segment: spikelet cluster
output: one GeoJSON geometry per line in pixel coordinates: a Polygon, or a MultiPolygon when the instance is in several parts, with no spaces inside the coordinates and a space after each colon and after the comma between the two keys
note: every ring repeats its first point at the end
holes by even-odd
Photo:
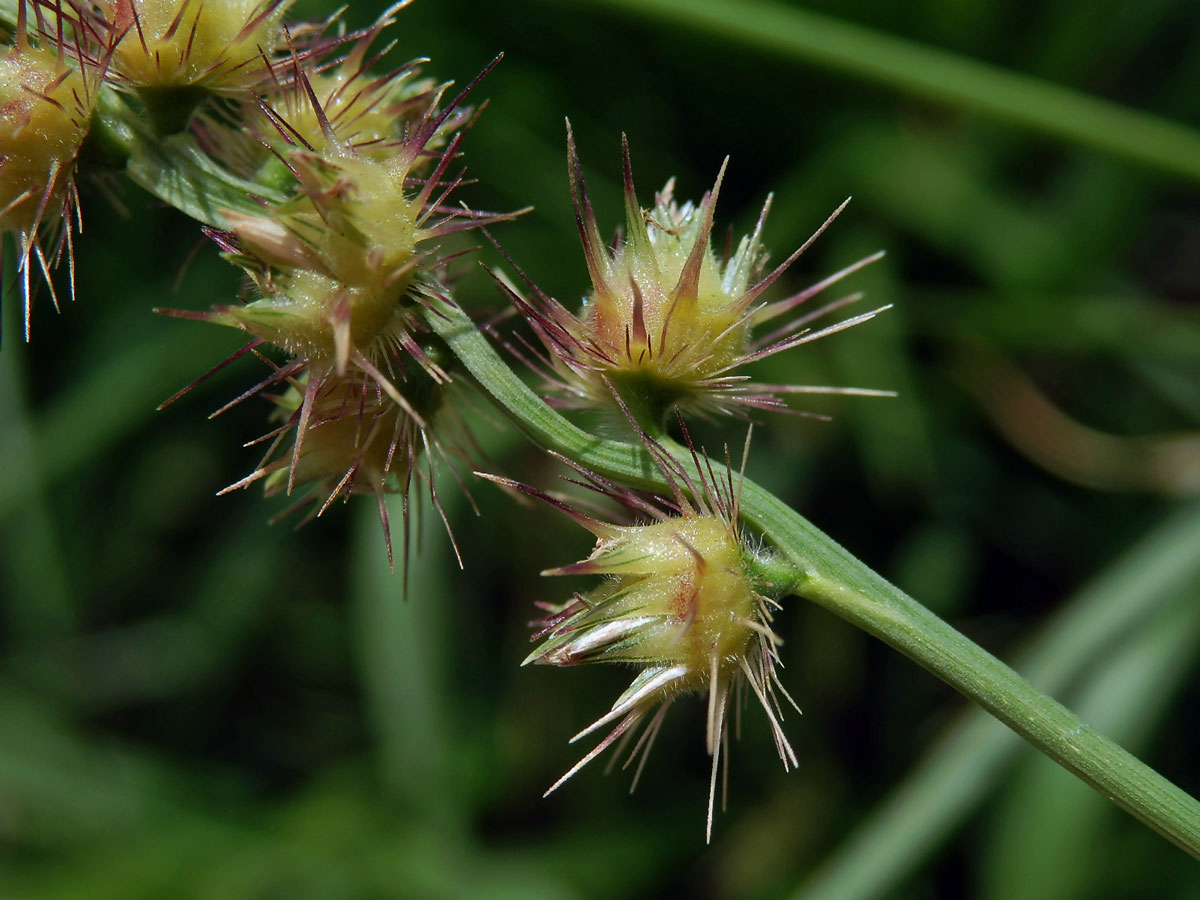
{"type": "Polygon", "coordinates": [[[615,743],[614,762],[632,745],[625,767],[640,757],[634,777],[635,788],[669,706],[678,698],[690,694],[707,695],[706,750],[712,760],[706,834],[711,837],[718,768],[723,755],[727,766],[730,715],[751,693],[765,712],[784,768],[797,765],[796,756],[782,729],[780,696],[791,702],[776,673],[778,638],[771,628],[774,601],[760,592],[749,570],[751,555],[742,536],[737,490],[730,474],[723,485],[712,476],[712,467],[691,452],[696,471],[710,473],[698,481],[642,431],[641,436],[673,489],[672,500],[645,498],[568,461],[593,487],[621,502],[641,520],[636,524],[611,524],[572,507],[567,501],[497,475],[484,477],[540,498],[562,511],[598,538],[594,551],[583,561],[545,571],[543,575],[599,575],[606,580],[560,605],[539,604],[547,614],[535,624],[534,640],[542,641],[524,662],[564,667],[595,662],[628,664],[638,671],[634,679],[609,710],[573,737],[571,742],[611,725],[605,737],[545,793],[549,794],[615,743]]]}
{"type": "Polygon", "coordinates": [[[711,191],[697,204],[675,201],[673,180],[656,195],[654,208],[645,211],[638,205],[627,144],[624,140],[625,231],[610,243],[603,241],[586,189],[574,140],[568,122],[568,168],[578,227],[592,288],[576,314],[526,280],[533,294],[529,300],[502,283],[545,347],[536,363],[561,407],[604,408],[613,404],[613,389],[647,426],[656,427],[674,408],[686,414],[744,416],[750,409],[786,409],[785,396],[798,393],[891,394],[865,389],[758,383],[740,372],[747,364],[867,321],[883,310],[877,309],[813,331],[810,324],[862,298],[854,293],[794,318],[764,335],[754,335],[756,327],[792,313],[802,304],[883,254],[869,256],[792,296],[768,304],[762,299],[766,291],[840,213],[844,203],[802,247],[769,272],[761,236],[771,201],[768,197],[754,230],[722,255],[714,250],[711,239],[715,208],[725,171],[724,164],[711,191]]]}
{"type": "Polygon", "coordinates": [[[245,302],[202,312],[172,311],[176,315],[237,328],[252,338],[243,351],[261,355],[270,347],[290,358],[239,399],[271,391],[283,423],[263,436],[270,449],[260,465],[231,489],[266,479],[267,494],[291,492],[303,485],[318,515],[335,499],[360,491],[378,495],[385,535],[389,534],[383,494],[407,493],[419,471],[419,455],[460,456],[455,447],[444,447],[433,429],[451,380],[440,342],[424,328],[419,312],[451,301],[441,242],[449,235],[511,216],[474,212],[455,204],[454,193],[465,177],[451,169],[472,116],[463,103],[479,78],[447,101],[447,87],[421,79],[414,63],[381,75],[369,71],[378,55],[371,44],[392,21],[393,8],[371,27],[335,42],[346,53],[315,65],[299,54],[269,67],[269,87],[235,116],[208,116],[195,127],[201,143],[235,173],[277,185],[255,212],[223,210],[225,227],[209,231],[227,259],[245,271],[251,289],[245,302]],[[290,453],[275,455],[290,442],[290,453]]]}
{"type": "Polygon", "coordinates": [[[442,412],[451,380],[443,345],[423,327],[420,311],[452,302],[442,244],[449,235],[510,216],[472,212],[456,196],[464,177],[456,162],[473,114],[465,101],[478,79],[457,94],[421,74],[418,60],[389,71],[376,68],[391,47],[377,41],[407,2],[397,2],[362,30],[347,32],[337,14],[313,24],[284,22],[293,0],[18,0],[10,45],[0,47],[0,229],[17,239],[28,335],[32,269],[41,268],[57,306],[50,272],[61,258],[73,263],[71,237],[79,222],[73,169],[99,108],[107,131],[102,141],[171,142],[210,171],[217,169],[258,188],[239,209],[214,209],[210,238],[246,276],[244,303],[173,314],[237,328],[251,339],[233,358],[255,355],[269,366],[269,374],[225,408],[262,393],[275,409],[267,432],[251,442],[268,448],[259,466],[232,488],[263,480],[268,494],[299,492],[317,515],[335,499],[363,492],[377,496],[391,552],[384,493],[408,494],[423,456],[427,481],[433,460],[458,455],[454,414],[442,412]]]}

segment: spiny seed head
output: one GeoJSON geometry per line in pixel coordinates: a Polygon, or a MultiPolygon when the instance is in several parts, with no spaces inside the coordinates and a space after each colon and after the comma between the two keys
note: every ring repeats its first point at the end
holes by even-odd
{"type": "MultiPolygon", "coordinates": [[[[760,273],[764,259],[757,233],[743,238],[734,257],[724,263],[716,257],[708,238],[711,222],[706,208],[712,206],[716,189],[702,206],[675,203],[671,181],[656,197],[654,209],[645,212],[632,206],[628,211],[625,240],[599,259],[593,276],[593,290],[584,300],[581,318],[586,333],[613,362],[605,374],[618,381],[635,377],[683,395],[696,391],[704,378],[735,362],[745,351],[750,323],[739,308],[753,275],[760,273]]],[[[593,394],[600,386],[591,384],[593,394]]]]}
{"type": "Polygon", "coordinates": [[[58,302],[49,273],[65,254],[73,268],[72,228],[79,229],[78,202],[73,178],[77,154],[89,130],[99,82],[108,58],[102,35],[90,20],[82,20],[58,3],[21,1],[13,44],[0,47],[0,232],[13,233],[17,241],[25,309],[25,337],[29,338],[31,302],[30,268],[36,258],[57,308],[58,302]],[[30,28],[28,6],[34,7],[38,28],[30,28]]]}
{"type": "MultiPolygon", "coordinates": [[[[730,475],[722,488],[713,478],[696,478],[651,439],[639,432],[674,491],[674,502],[644,498],[570,462],[593,488],[611,496],[650,521],[632,525],[609,524],[573,508],[564,500],[497,476],[484,476],[545,500],[597,535],[597,545],[587,559],[542,573],[549,575],[601,574],[606,580],[562,605],[538,604],[549,613],[535,625],[534,639],[543,642],[524,662],[563,666],[595,662],[618,662],[634,666],[638,673],[629,688],[618,697],[611,709],[571,740],[613,724],[607,736],[549,789],[549,794],[620,738],[619,757],[643,721],[649,721],[624,765],[643,753],[634,781],[635,786],[668,707],[678,696],[706,692],[709,701],[705,744],[712,762],[707,828],[710,837],[720,748],[727,747],[729,710],[739,704],[749,688],[767,714],[777,749],[785,767],[796,765],[796,757],[781,728],[779,694],[787,697],[775,673],[779,639],[771,629],[773,600],[759,593],[751,572],[752,555],[740,535],[737,495],[730,475]]],[[[694,471],[712,473],[712,467],[692,452],[694,471]]]]}
{"type": "MultiPolygon", "coordinates": [[[[238,109],[209,108],[195,133],[207,152],[242,177],[287,186],[289,165],[287,157],[297,150],[324,155],[347,154],[384,163],[393,162],[411,132],[421,127],[426,116],[447,85],[438,86],[432,79],[421,77],[420,59],[381,74],[371,69],[394,45],[394,41],[375,51],[371,44],[393,23],[401,3],[389,9],[369,27],[351,34],[309,38],[303,52],[296,52],[282,60],[265,60],[267,74],[252,100],[244,101],[238,109]],[[327,57],[349,44],[350,50],[342,57],[332,60],[327,57]]],[[[436,152],[470,116],[470,110],[459,107],[443,122],[437,134],[429,139],[413,164],[416,169],[437,159],[436,152]]]]}
{"type": "Polygon", "coordinates": [[[877,391],[755,383],[736,371],[743,365],[872,318],[879,309],[814,332],[805,327],[812,321],[860,298],[861,294],[844,297],[756,339],[755,326],[787,313],[826,287],[878,258],[879,254],[860,261],[803,292],[770,305],[759,299],[837,214],[785,262],[765,275],[766,254],[760,241],[770,198],[753,231],[720,256],[711,242],[715,207],[725,171],[724,164],[711,191],[697,204],[675,202],[673,179],[656,195],[654,208],[643,211],[636,198],[627,142],[624,146],[625,232],[609,245],[603,241],[586,190],[573,137],[568,123],[568,166],[577,220],[592,287],[577,315],[524,279],[535,294],[531,301],[504,286],[548,350],[542,362],[560,405],[580,408],[611,407],[615,391],[631,407],[661,420],[672,408],[693,414],[743,414],[751,408],[785,409],[782,395],[802,392],[881,394],[877,391]]]}
{"type": "MultiPolygon", "coordinates": [[[[370,374],[401,350],[426,363],[412,335],[421,329],[415,307],[450,301],[441,278],[436,244],[447,235],[512,216],[473,212],[447,202],[464,177],[446,175],[463,133],[459,131],[444,146],[430,172],[421,175],[434,143],[443,143],[445,124],[461,114],[462,101],[478,79],[442,109],[435,95],[417,124],[381,158],[339,141],[329,127],[330,144],[324,152],[291,142],[278,155],[294,177],[290,199],[264,203],[260,215],[226,210],[227,230],[212,233],[229,258],[250,274],[259,296],[243,306],[220,308],[199,318],[237,327],[319,367],[333,367],[342,375],[351,364],[370,374]]],[[[437,380],[445,375],[433,364],[427,370],[437,380]]],[[[313,108],[326,116],[318,100],[312,97],[313,108]]],[[[281,136],[294,133],[281,126],[281,136]]],[[[384,387],[395,398],[395,389],[384,387]]]]}
{"type": "MultiPolygon", "coordinates": [[[[420,77],[419,61],[413,61],[382,75],[371,71],[369,65],[387,51],[386,47],[368,59],[372,41],[394,21],[390,16],[379,20],[356,40],[349,52],[334,65],[308,66],[301,72],[293,56],[290,70],[273,71],[279,90],[265,95],[259,107],[261,120],[251,119],[249,126],[262,132],[275,147],[297,142],[319,153],[339,148],[352,149],[356,155],[385,162],[391,160],[411,129],[418,127],[439,93],[434,80],[420,77]],[[271,136],[285,122],[283,134],[271,136]],[[289,141],[279,140],[286,134],[289,141]]],[[[441,127],[442,141],[466,120],[470,111],[458,107],[441,127]]],[[[426,160],[439,143],[435,138],[423,148],[426,160]]]]}
{"type": "MultiPolygon", "coordinates": [[[[275,402],[275,427],[250,444],[267,444],[260,464],[250,474],[219,492],[226,493],[262,481],[266,497],[299,492],[300,498],[279,517],[307,507],[304,523],[323,514],[336,499],[348,500],[353,493],[376,496],[390,561],[392,550],[386,495],[401,494],[407,515],[409,494],[414,481],[426,480],[434,506],[441,512],[432,476],[434,463],[451,465],[450,457],[465,459],[465,426],[446,401],[451,387],[430,377],[424,367],[412,361],[402,370],[371,374],[353,370],[344,374],[297,360],[274,368],[271,375],[214,414],[218,414],[259,393],[275,402]],[[392,396],[393,384],[401,385],[405,393],[392,396]],[[279,385],[285,388],[280,396],[269,393],[279,385]]],[[[423,351],[432,358],[442,354],[432,345],[423,351]]],[[[407,519],[403,550],[408,550],[407,519]]]]}
{"type": "Polygon", "coordinates": [[[124,35],[115,52],[113,68],[123,83],[136,89],[191,88],[234,94],[258,83],[263,75],[263,58],[273,55],[286,39],[281,20],[295,0],[109,0],[101,5],[116,29],[124,35]]]}
{"type": "Polygon", "coordinates": [[[0,228],[6,231],[31,232],[42,218],[57,216],[61,211],[74,158],[87,131],[94,97],[79,71],[51,48],[26,42],[0,48],[0,171],[0,228]]]}
{"type": "Polygon", "coordinates": [[[229,211],[225,217],[241,251],[230,258],[245,267],[257,284],[261,298],[243,306],[223,309],[229,322],[298,356],[329,361],[352,348],[367,349],[375,342],[411,328],[411,316],[403,302],[424,259],[417,245],[429,238],[416,222],[422,211],[405,189],[403,174],[379,163],[350,156],[327,159],[314,154],[296,154],[291,160],[300,182],[299,195],[268,210],[264,216],[229,211]]]}
{"type": "Polygon", "coordinates": [[[411,468],[409,456],[420,446],[418,423],[376,385],[359,376],[331,377],[318,389],[304,433],[295,430],[302,410],[306,379],[288,389],[279,400],[280,413],[292,428],[292,446],[274,463],[275,469],[265,479],[264,490],[269,497],[286,491],[289,483],[314,489],[312,498],[325,505],[338,497],[347,497],[352,493],[395,493],[406,483],[411,468]]]}
{"type": "Polygon", "coordinates": [[[743,549],[732,526],[716,515],[686,515],[644,525],[608,527],[611,533],[601,538],[588,560],[546,574],[576,574],[585,571],[610,578],[566,607],[570,615],[526,661],[557,665],[607,661],[680,667],[687,672],[671,685],[676,693],[706,688],[715,659],[720,675],[727,676],[736,668],[754,635],[762,601],[746,573],[743,549]]]}
{"type": "MultiPolygon", "coordinates": [[[[319,153],[338,147],[352,147],[357,155],[386,161],[394,152],[395,145],[403,139],[405,126],[414,123],[424,111],[421,104],[429,99],[432,86],[430,80],[415,80],[413,68],[386,79],[372,79],[356,68],[357,60],[349,58],[335,69],[306,75],[323,115],[324,123],[307,93],[302,98],[295,89],[282,94],[272,105],[303,140],[319,153]]],[[[270,123],[265,115],[260,127],[265,134],[270,123]]]]}

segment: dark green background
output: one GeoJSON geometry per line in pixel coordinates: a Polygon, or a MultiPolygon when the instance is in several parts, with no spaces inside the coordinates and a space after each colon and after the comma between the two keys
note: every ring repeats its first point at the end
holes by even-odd
{"type": "MultiPolygon", "coordinates": [[[[250,492],[213,497],[258,461],[239,445],[263,431],[267,404],[256,399],[210,422],[204,416],[264,374],[260,363],[240,361],[162,413],[153,407],[240,345],[236,333],[151,315],[152,307],[202,308],[233,299],[239,280],[192,224],[121,180],[85,185],[78,300],[57,317],[39,295],[30,346],[17,341],[19,302],[6,298],[0,414],[0,897],[43,898],[349,898],[788,897],[907,774],[965,704],[912,663],[821,610],[793,600],[779,617],[787,686],[806,712],[784,723],[803,765],[785,776],[753,708],[733,752],[730,805],[703,846],[707,775],[701,702],[676,703],[635,796],[623,775],[589,768],[547,801],[540,793],[584,751],[565,741],[603,711],[631,676],[621,669],[519,669],[536,600],[559,600],[583,585],[536,574],[588,552],[587,534],[482,482],[469,485],[483,515],[475,517],[452,479],[441,486],[467,566],[458,572],[437,519],[428,515],[405,603],[400,573],[389,575],[372,503],[363,497],[299,531],[266,522],[285,505],[250,492]]],[[[1151,602],[1136,624],[1079,659],[1056,694],[1192,793],[1197,793],[1197,529],[1163,531],[1162,522],[1195,523],[1200,415],[1200,204],[1195,181],[987,115],[984,101],[952,108],[914,97],[895,79],[863,76],[604,2],[419,2],[397,16],[395,61],[429,55],[429,73],[465,83],[500,50],[507,57],[477,92],[492,102],[463,144],[473,184],[460,197],[480,209],[536,208],[494,234],[541,286],[572,305],[587,289],[567,188],[563,117],[571,117],[604,232],[619,223],[620,133],[628,133],[642,204],[673,174],[681,197],[700,197],[730,154],[717,228],[749,229],[767,192],[776,192],[765,241],[782,260],[850,193],[855,202],[775,291],[776,299],[880,247],[889,255],[846,285],[895,308],[871,324],[761,365],[760,378],[897,389],[898,400],[817,400],[802,406],[834,417],[831,424],[774,416],[757,427],[748,471],[866,561],[1002,658],[1014,659],[1087,582],[1151,602]],[[1066,414],[1127,447],[1141,436],[1192,435],[1159,489],[1080,486],[1029,461],[991,423],[1011,364],[1066,414]],[[1142,539],[1177,561],[1183,574],[1160,588],[1161,560],[1115,570],[1142,539]]],[[[983,800],[893,884],[876,857],[851,857],[848,868],[894,897],[1099,898],[1200,896],[1196,864],[1030,751],[974,786],[983,800]]],[[[1194,126],[1200,123],[1200,6],[1183,2],[922,3],[820,3],[803,7],[944,51],[1194,126]]],[[[465,408],[490,453],[486,468],[546,486],[558,471],[478,400],[465,408]]],[[[503,302],[475,261],[501,262],[490,247],[460,264],[459,302],[482,315],[503,302]]],[[[1029,413],[1019,426],[1086,474],[1085,445],[1058,441],[1029,413]]],[[[708,447],[742,443],[741,425],[698,429],[708,447]]],[[[1069,636],[1095,623],[1072,607],[1058,625],[1069,636]]],[[[349,14],[360,25],[376,13],[364,2],[349,14]]],[[[1148,471],[1137,457],[1123,471],[1135,480],[1148,471]]]]}

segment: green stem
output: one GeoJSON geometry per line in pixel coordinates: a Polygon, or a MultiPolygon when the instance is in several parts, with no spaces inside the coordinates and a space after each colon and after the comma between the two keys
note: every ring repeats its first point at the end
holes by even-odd
{"type": "Polygon", "coordinates": [[[575,0],[592,5],[621,9],[629,16],[660,20],[676,26],[715,34],[720,40],[745,44],[756,49],[772,51],[916,96],[990,117],[1195,180],[1200,180],[1200,134],[1187,127],[1035,78],[802,9],[764,0],[575,0]]]}
{"type": "MultiPolygon", "coordinates": [[[[890,644],[970,698],[1046,754],[1189,853],[1200,858],[1200,803],[1105,737],[1093,731],[1074,714],[1032,686],[1016,672],[904,594],[767,491],[747,480],[741,490],[742,518],[780,551],[781,557],[771,564],[776,579],[780,568],[790,563],[796,576],[795,593],[826,608],[890,644]]],[[[480,386],[534,442],[605,475],[638,486],[666,490],[666,483],[647,452],[640,446],[592,437],[547,407],[506,365],[462,311],[444,306],[440,314],[429,314],[428,323],[444,339],[480,386]]]]}
{"type": "Polygon", "coordinates": [[[894,587],[881,594],[819,575],[803,583],[798,593],[863,628],[902,652],[967,696],[1055,761],[1189,853],[1200,858],[1200,803],[1104,736],[1097,733],[1070,711],[1032,686],[1016,672],[894,587]]]}
{"type": "MultiPolygon", "coordinates": [[[[863,900],[890,895],[902,879],[918,868],[995,785],[1021,746],[1013,735],[998,734],[995,722],[980,708],[965,709],[907,776],[837,848],[808,873],[792,900],[863,900]]],[[[1191,503],[1174,513],[1076,595],[1066,600],[1017,661],[1017,668],[1043,691],[1059,693],[1073,685],[1090,668],[1104,667],[1107,678],[1129,635],[1145,633],[1147,624],[1165,611],[1184,632],[1200,583],[1200,503],[1191,503]]]]}

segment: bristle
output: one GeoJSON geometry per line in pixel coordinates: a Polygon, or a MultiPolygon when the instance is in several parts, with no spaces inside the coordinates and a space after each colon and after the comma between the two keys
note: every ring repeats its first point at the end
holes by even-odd
{"type": "Polygon", "coordinates": [[[672,292],[673,298],[694,300],[698,296],[701,268],[705,257],[709,252],[709,242],[714,219],[714,210],[729,160],[727,156],[722,164],[713,187],[702,205],[702,222],[693,245],[681,272],[679,279],[672,292]]]}

